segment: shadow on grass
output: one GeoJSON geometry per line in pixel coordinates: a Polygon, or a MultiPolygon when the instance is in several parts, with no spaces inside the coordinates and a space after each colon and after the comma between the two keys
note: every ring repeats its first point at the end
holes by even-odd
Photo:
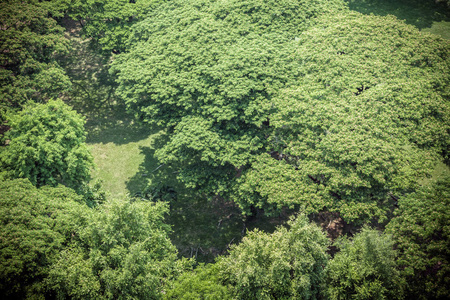
{"type": "Polygon", "coordinates": [[[86,129],[88,133],[87,142],[90,143],[109,143],[111,142],[119,145],[139,141],[162,130],[160,128],[146,124],[139,124],[129,115],[125,112],[125,108],[117,104],[112,107],[104,107],[100,109],[84,113],[85,116],[87,116],[86,129]]]}
{"type": "Polygon", "coordinates": [[[351,10],[354,10],[364,14],[372,14],[382,16],[393,15],[409,24],[416,26],[420,29],[429,28],[433,25],[434,22],[446,21],[450,21],[450,10],[445,3],[438,3],[434,0],[395,0],[397,1],[389,0],[347,0],[348,3],[351,10]]]}

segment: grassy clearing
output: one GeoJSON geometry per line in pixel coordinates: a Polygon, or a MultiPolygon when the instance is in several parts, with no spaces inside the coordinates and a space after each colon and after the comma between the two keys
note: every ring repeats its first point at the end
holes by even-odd
{"type": "Polygon", "coordinates": [[[143,148],[148,148],[152,149],[155,137],[158,136],[158,132],[154,132],[142,130],[138,133],[131,127],[117,131],[113,127],[98,134],[91,134],[88,138],[88,144],[93,155],[96,167],[92,173],[93,178],[103,181],[103,188],[110,193],[112,197],[122,197],[128,194],[132,195],[142,190],[146,185],[150,183],[145,176],[145,172],[140,172],[140,169],[149,169],[156,168],[158,163],[154,157],[148,157],[140,150],[143,148]],[[127,184],[131,178],[135,179],[131,184],[127,184]]]}

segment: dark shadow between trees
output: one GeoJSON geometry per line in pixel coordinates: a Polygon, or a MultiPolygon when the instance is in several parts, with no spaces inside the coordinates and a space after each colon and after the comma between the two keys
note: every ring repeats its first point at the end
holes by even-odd
{"type": "Polygon", "coordinates": [[[433,22],[450,21],[450,10],[445,3],[438,3],[434,0],[398,0],[394,1],[390,0],[347,0],[348,3],[351,10],[354,10],[364,14],[372,14],[382,16],[393,15],[409,24],[413,25],[420,29],[429,28],[432,26],[433,22]]]}
{"type": "Polygon", "coordinates": [[[152,147],[140,147],[140,151],[145,157],[136,174],[126,184],[130,195],[150,201],[164,201],[170,204],[170,213],[167,217],[167,222],[172,225],[173,231],[171,235],[171,239],[182,257],[196,257],[198,262],[213,262],[217,255],[225,254],[231,245],[239,243],[248,230],[258,228],[266,232],[273,232],[277,226],[285,223],[289,217],[288,213],[275,217],[266,217],[262,211],[254,216],[245,218],[238,206],[232,202],[218,196],[209,198],[196,192],[192,189],[187,189],[176,179],[177,167],[175,166],[161,164],[155,157],[155,149],[160,149],[167,141],[168,135],[162,134],[157,136],[152,147]]]}

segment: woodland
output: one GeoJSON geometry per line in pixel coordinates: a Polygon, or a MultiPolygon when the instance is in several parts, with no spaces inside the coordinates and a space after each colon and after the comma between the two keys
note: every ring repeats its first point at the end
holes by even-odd
{"type": "Polygon", "coordinates": [[[450,0],[0,0],[0,293],[3,299],[418,299],[450,299],[450,0]]]}

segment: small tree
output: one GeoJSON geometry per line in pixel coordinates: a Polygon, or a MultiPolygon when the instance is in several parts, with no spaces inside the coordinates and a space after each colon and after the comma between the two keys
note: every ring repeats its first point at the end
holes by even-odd
{"type": "Polygon", "coordinates": [[[395,261],[396,253],[393,249],[393,241],[389,235],[382,235],[377,231],[364,227],[362,231],[351,240],[344,238],[337,241],[336,244],[340,250],[329,263],[326,272],[328,297],[333,300],[342,299],[394,299],[401,298],[401,283],[399,273],[395,267],[395,261]]]}
{"type": "Polygon", "coordinates": [[[386,230],[392,234],[399,251],[399,258],[397,263],[408,283],[407,292],[407,299],[450,299],[450,292],[448,288],[450,284],[450,266],[449,262],[450,254],[450,176],[447,176],[427,186],[423,186],[416,192],[399,199],[399,208],[396,212],[396,216],[390,221],[386,230]]]}
{"type": "Polygon", "coordinates": [[[90,169],[93,165],[91,155],[85,143],[84,119],[60,100],[52,100],[45,104],[29,104],[19,113],[9,118],[9,124],[12,129],[6,133],[6,138],[10,140],[9,145],[0,150],[0,165],[4,171],[5,176],[15,178],[28,178],[35,186],[50,185],[54,186],[60,183],[72,187],[77,187],[81,183],[89,178],[90,169]]]}
{"type": "Polygon", "coordinates": [[[61,298],[86,299],[159,299],[162,295],[163,285],[182,269],[184,261],[177,260],[177,250],[168,237],[170,226],[164,223],[164,216],[168,211],[168,206],[162,202],[138,201],[130,203],[128,199],[106,201],[92,214],[88,216],[86,226],[78,231],[80,238],[79,243],[75,244],[69,249],[60,253],[59,258],[50,271],[49,280],[50,288],[61,298]]]}
{"type": "Polygon", "coordinates": [[[222,271],[221,276],[225,277],[225,282],[235,287],[235,292],[238,299],[319,299],[323,275],[323,269],[327,262],[327,256],[326,252],[328,244],[327,239],[319,227],[310,223],[306,217],[302,215],[288,223],[290,228],[281,227],[273,233],[269,234],[256,230],[249,233],[238,246],[232,248],[229,256],[221,257],[218,262],[222,271]]]}
{"type": "Polygon", "coordinates": [[[45,187],[38,189],[31,184],[27,179],[16,179],[0,182],[0,293],[3,299],[43,299],[48,297],[45,279],[48,275],[51,264],[55,262],[59,252],[66,248],[70,241],[76,238],[76,228],[83,226],[84,218],[91,212],[83,203],[82,198],[67,187],[45,187]]]}
{"type": "Polygon", "coordinates": [[[220,279],[218,266],[215,264],[209,264],[207,265],[199,265],[193,271],[184,273],[173,282],[173,286],[167,290],[164,299],[200,300],[207,299],[232,299],[232,295],[229,288],[221,284],[220,279]]]}

